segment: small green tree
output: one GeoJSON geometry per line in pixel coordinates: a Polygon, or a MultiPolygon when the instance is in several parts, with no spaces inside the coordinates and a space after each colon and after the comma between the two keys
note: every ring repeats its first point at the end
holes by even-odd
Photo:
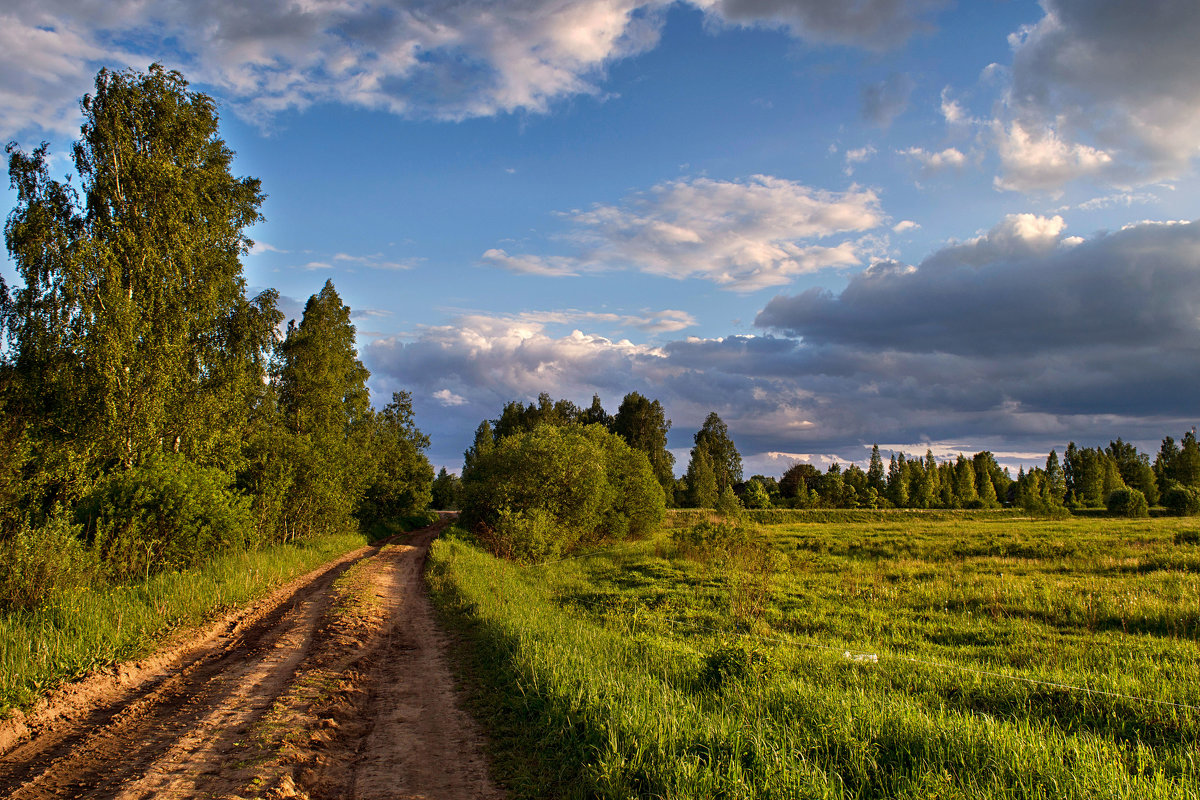
{"type": "Polygon", "coordinates": [[[1106,504],[1109,512],[1117,516],[1130,517],[1149,517],[1149,507],[1145,496],[1137,489],[1122,488],[1115,490],[1107,497],[1106,504]]]}
{"type": "Polygon", "coordinates": [[[359,519],[372,524],[386,523],[424,509],[430,504],[432,493],[433,469],[424,453],[429,445],[429,438],[415,426],[410,393],[402,391],[393,394],[392,402],[374,416],[367,449],[373,462],[372,479],[366,486],[359,511],[359,519]]]}
{"type": "Polygon", "coordinates": [[[685,478],[688,489],[688,504],[693,507],[700,508],[712,508],[716,505],[720,492],[710,456],[706,448],[698,446],[692,449],[688,468],[685,478]]]}
{"type": "Polygon", "coordinates": [[[766,509],[771,507],[771,500],[767,490],[759,480],[753,478],[745,485],[744,500],[744,504],[746,508],[753,509],[766,509]]]}
{"type": "Polygon", "coordinates": [[[458,476],[451,473],[443,466],[438,473],[433,482],[431,489],[431,497],[430,506],[435,509],[442,510],[457,510],[460,506],[460,482],[458,476]]]}

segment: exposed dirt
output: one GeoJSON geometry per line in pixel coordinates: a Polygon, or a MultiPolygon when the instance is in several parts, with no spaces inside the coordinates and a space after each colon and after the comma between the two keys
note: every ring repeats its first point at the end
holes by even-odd
{"type": "Polygon", "coordinates": [[[27,717],[0,724],[0,796],[15,799],[61,797],[148,798],[218,797],[405,798],[500,798],[489,779],[479,731],[458,706],[446,658],[446,642],[436,627],[421,575],[429,544],[443,525],[439,524],[379,547],[362,548],[288,584],[250,608],[227,617],[157,657],[89,678],[53,694],[27,717]]]}

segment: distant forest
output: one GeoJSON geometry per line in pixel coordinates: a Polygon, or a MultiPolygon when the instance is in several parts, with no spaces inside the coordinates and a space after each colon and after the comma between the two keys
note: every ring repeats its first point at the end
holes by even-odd
{"type": "MultiPolygon", "coordinates": [[[[1180,444],[1168,436],[1153,460],[1119,437],[1104,448],[1080,448],[1070,442],[1062,458],[1051,450],[1044,465],[1011,476],[988,450],[939,462],[929,450],[923,457],[893,452],[886,463],[877,445],[873,447],[867,469],[833,463],[824,473],[809,463],[795,463],[778,478],[758,474],[744,480],[741,456],[720,416],[711,412],[695,435],[685,476],[674,478],[674,458],[666,446],[671,423],[660,403],[634,392],[626,395],[615,415],[607,413],[597,395],[586,409],[568,400],[555,401],[545,392],[534,403],[509,402],[496,419],[481,422],[473,448],[467,454],[468,475],[473,454],[485,442],[492,444],[514,434],[532,431],[541,426],[600,426],[623,439],[632,448],[645,454],[670,506],[684,508],[714,508],[734,502],[742,508],[902,508],[977,509],[1019,507],[1032,512],[1050,514],[1072,510],[1107,508],[1117,514],[1139,515],[1156,505],[1178,514],[1200,513],[1200,451],[1194,430],[1185,433],[1180,444]]],[[[458,480],[444,468],[434,481],[433,498],[435,507],[459,507],[458,480]]]]}

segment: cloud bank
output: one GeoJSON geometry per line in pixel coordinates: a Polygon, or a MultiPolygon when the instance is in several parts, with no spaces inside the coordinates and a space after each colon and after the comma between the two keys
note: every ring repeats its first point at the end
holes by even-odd
{"type": "MultiPolygon", "coordinates": [[[[191,79],[216,88],[242,116],[263,122],[282,110],[304,109],[321,102],[341,103],[419,118],[455,120],[519,111],[545,112],[559,98],[598,93],[608,64],[655,48],[669,3],[662,0],[512,0],[508,2],[416,0],[250,4],[220,0],[198,4],[155,0],[15,0],[0,12],[0,133],[7,137],[32,128],[68,134],[78,127],[76,105],[99,65],[144,67],[153,59],[184,68],[191,79]]],[[[813,0],[693,0],[714,26],[763,26],[779,28],[807,41],[882,49],[899,44],[914,32],[928,27],[931,16],[944,3],[925,0],[863,0],[834,4],[813,0]]]]}
{"type": "Polygon", "coordinates": [[[1118,435],[1148,442],[1193,425],[1200,375],[1200,223],[1142,223],[1084,239],[1068,236],[1062,218],[1022,214],[1007,217],[981,235],[945,246],[914,266],[883,261],[852,277],[840,294],[820,289],[772,298],[756,318],[762,335],[678,339],[654,346],[583,333],[601,322],[566,312],[504,318],[475,316],[423,332],[413,340],[383,340],[367,346],[368,365],[380,376],[416,388],[428,398],[445,389],[467,402],[441,411],[461,414],[442,430],[454,458],[480,418],[495,415],[507,399],[532,399],[540,390],[586,403],[595,391],[613,408],[625,392],[635,390],[660,399],[676,424],[671,444],[684,447],[708,411],[715,410],[727,421],[743,454],[769,466],[768,453],[825,453],[860,459],[863,442],[957,442],[962,447],[1043,452],[1071,438],[1102,443],[1118,435]]]}

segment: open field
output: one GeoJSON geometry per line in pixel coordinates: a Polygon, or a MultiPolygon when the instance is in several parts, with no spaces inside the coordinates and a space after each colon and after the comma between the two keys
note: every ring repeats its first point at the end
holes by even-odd
{"type": "Polygon", "coordinates": [[[656,539],[539,567],[519,567],[495,560],[452,538],[435,543],[430,575],[436,601],[465,635],[463,664],[478,713],[492,732],[499,774],[516,796],[688,797],[1037,798],[1200,798],[1200,546],[1194,519],[1032,521],[1000,513],[970,518],[776,525],[761,528],[760,546],[679,555],[667,532],[656,539]]]}

